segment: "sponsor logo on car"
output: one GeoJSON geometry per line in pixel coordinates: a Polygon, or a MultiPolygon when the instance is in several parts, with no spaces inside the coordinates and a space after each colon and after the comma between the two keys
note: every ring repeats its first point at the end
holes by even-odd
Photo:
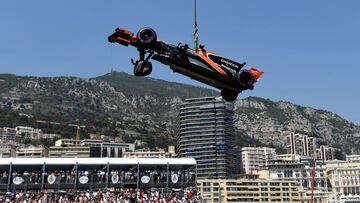
{"type": "Polygon", "coordinates": [[[232,62],[228,61],[224,59],[220,59],[222,60],[220,61],[228,66],[231,66],[235,68],[236,69],[240,68],[239,67],[238,65],[232,62]]]}

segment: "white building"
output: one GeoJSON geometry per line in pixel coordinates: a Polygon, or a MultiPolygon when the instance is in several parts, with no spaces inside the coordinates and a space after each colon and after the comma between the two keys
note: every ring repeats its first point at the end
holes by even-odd
{"type": "Polygon", "coordinates": [[[86,158],[90,157],[90,150],[88,146],[59,146],[61,147],[55,146],[51,146],[49,149],[49,153],[48,157],[53,158],[86,158]]]}
{"type": "Polygon", "coordinates": [[[351,163],[360,163],[360,155],[346,155],[346,162],[351,163]]]}
{"type": "Polygon", "coordinates": [[[25,147],[21,147],[17,148],[16,153],[16,157],[23,158],[37,158],[48,157],[48,149],[41,146],[37,147],[33,146],[29,146],[25,147]]]}
{"type": "Polygon", "coordinates": [[[352,194],[346,195],[333,195],[333,194],[329,196],[329,201],[327,202],[332,203],[359,203],[360,201],[360,195],[350,195],[352,194]]]}
{"type": "Polygon", "coordinates": [[[168,146],[168,151],[163,150],[165,149],[160,149],[156,151],[144,150],[127,151],[123,151],[123,157],[126,158],[172,158],[176,157],[175,148],[174,146],[168,146]]]}
{"type": "MultiPolygon", "coordinates": [[[[268,166],[268,170],[262,171],[259,173],[261,176],[266,178],[266,176],[273,180],[293,180],[299,182],[303,189],[303,196],[304,202],[309,202],[310,200],[312,184],[312,179],[313,159],[307,159],[305,160],[270,160],[268,166]]],[[[326,171],[326,167],[325,163],[321,160],[316,160],[314,182],[314,190],[315,198],[319,200],[316,202],[327,202],[328,195],[329,195],[327,182],[326,171]]]]}
{"type": "Polygon", "coordinates": [[[81,144],[81,140],[69,139],[60,139],[56,141],[55,142],[55,146],[58,147],[65,146],[69,147],[74,146],[79,147],[77,146],[82,146],[81,144]]]}
{"type": "Polygon", "coordinates": [[[0,128],[0,139],[1,141],[16,142],[17,138],[16,129],[14,128],[13,128],[4,127],[0,128]]]}
{"type": "Polygon", "coordinates": [[[16,129],[16,134],[19,136],[32,139],[41,139],[43,133],[41,129],[36,129],[32,127],[22,126],[18,126],[14,129],[16,129]]]}
{"type": "Polygon", "coordinates": [[[268,163],[268,161],[274,159],[276,155],[275,149],[274,148],[262,147],[245,147],[241,149],[242,157],[242,162],[245,173],[255,173],[260,169],[264,169],[268,163]]]}
{"type": "MultiPolygon", "coordinates": [[[[304,188],[311,190],[312,176],[312,170],[313,160],[309,159],[305,160],[288,161],[280,160],[273,160],[269,161],[268,168],[269,174],[271,179],[280,179],[289,180],[287,179],[295,180],[301,183],[304,188]]],[[[319,190],[327,191],[326,167],[326,164],[321,160],[316,160],[315,171],[316,172],[315,177],[315,188],[319,190]]]]}
{"type": "MultiPolygon", "coordinates": [[[[276,155],[275,159],[277,160],[292,161],[296,161],[296,160],[298,161],[303,157],[297,154],[278,154],[280,155],[276,155]]],[[[310,159],[312,157],[305,157],[310,159]]]]}
{"type": "Polygon", "coordinates": [[[197,188],[198,188],[202,198],[202,202],[207,203],[219,202],[226,203],[239,202],[237,203],[248,202],[287,202],[285,203],[295,202],[300,203],[301,198],[300,193],[301,188],[298,182],[290,180],[275,180],[260,178],[256,175],[253,174],[249,175],[249,174],[236,179],[201,179],[197,180],[197,188]]]}
{"type": "Polygon", "coordinates": [[[6,127],[0,128],[0,140],[14,142],[19,142],[21,138],[39,139],[43,138],[44,139],[52,139],[56,137],[60,137],[60,135],[56,134],[43,133],[41,129],[36,129],[31,127],[23,126],[18,126],[15,128],[10,128],[6,127]]]}
{"type": "Polygon", "coordinates": [[[60,139],[55,142],[55,146],[51,147],[50,148],[49,156],[52,157],[122,157],[123,151],[134,151],[135,145],[131,143],[106,142],[102,140],[88,139],[81,140],[69,139],[60,139]]]}
{"type": "Polygon", "coordinates": [[[90,148],[87,146],[82,146],[80,140],[68,139],[60,139],[55,142],[55,146],[51,146],[49,149],[49,157],[54,158],[76,158],[74,157],[83,158],[90,157],[90,148]]]}
{"type": "Polygon", "coordinates": [[[58,134],[48,133],[43,133],[41,136],[41,138],[46,139],[52,139],[62,137],[58,134]]]}
{"type": "Polygon", "coordinates": [[[15,157],[16,155],[16,146],[12,143],[5,143],[1,142],[0,145],[0,158],[6,158],[15,157]]]}
{"type": "Polygon", "coordinates": [[[337,157],[337,155],[342,155],[342,153],[340,149],[332,147],[325,145],[321,145],[317,150],[317,157],[325,161],[332,160],[334,160],[338,158],[344,159],[345,158],[337,157]]]}
{"type": "Polygon", "coordinates": [[[123,150],[124,151],[134,151],[135,149],[135,144],[131,143],[126,143],[110,142],[106,142],[102,140],[86,139],[85,139],[81,141],[81,145],[90,147],[90,157],[122,157],[123,150]]]}
{"type": "Polygon", "coordinates": [[[327,162],[327,174],[330,182],[332,186],[332,193],[338,196],[342,196],[340,195],[347,196],[352,196],[359,195],[360,193],[360,164],[358,163],[348,163],[344,161],[340,161],[339,160],[335,161],[327,162]]]}

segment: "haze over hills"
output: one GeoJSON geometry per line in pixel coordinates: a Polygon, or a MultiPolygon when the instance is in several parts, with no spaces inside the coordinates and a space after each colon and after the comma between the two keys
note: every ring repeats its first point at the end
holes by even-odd
{"type": "MultiPolygon", "coordinates": [[[[113,71],[105,75],[96,78],[84,79],[73,77],[22,77],[9,74],[0,74],[0,105],[3,115],[0,119],[0,125],[19,124],[35,125],[34,120],[42,120],[62,122],[71,121],[78,119],[95,124],[96,128],[92,133],[103,133],[113,136],[121,137],[123,141],[131,141],[138,139],[145,141],[149,147],[164,147],[169,144],[175,143],[175,134],[177,107],[185,98],[194,97],[220,95],[217,91],[209,89],[149,78],[136,77],[123,73],[113,71]],[[24,119],[10,119],[8,115],[11,110],[28,116],[24,119]]],[[[360,127],[340,117],[336,114],[328,111],[314,109],[309,107],[303,107],[284,101],[275,102],[267,99],[252,97],[235,101],[237,136],[237,144],[242,145],[254,144],[261,145],[276,146],[284,149],[286,131],[292,131],[305,132],[322,138],[322,142],[342,149],[348,153],[360,152],[359,138],[360,134],[360,127]]]]}

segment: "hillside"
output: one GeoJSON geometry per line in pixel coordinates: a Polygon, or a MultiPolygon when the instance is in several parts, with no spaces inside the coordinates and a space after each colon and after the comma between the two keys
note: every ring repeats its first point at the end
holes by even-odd
{"type": "MultiPolygon", "coordinates": [[[[138,139],[147,142],[149,147],[162,147],[175,142],[175,126],[177,107],[184,98],[193,97],[219,95],[216,91],[208,89],[150,78],[141,78],[132,76],[125,73],[113,72],[96,78],[84,79],[73,77],[23,77],[7,74],[0,74],[0,108],[8,113],[13,111],[27,115],[26,119],[20,118],[12,120],[13,124],[23,124],[36,125],[34,120],[43,120],[63,122],[77,119],[95,124],[96,128],[93,133],[105,133],[112,136],[120,137],[125,141],[131,141],[138,139]]],[[[358,152],[360,148],[357,138],[360,134],[360,127],[345,120],[334,113],[307,107],[303,107],[283,101],[275,102],[266,99],[252,97],[235,101],[236,119],[236,125],[239,130],[238,135],[238,145],[258,144],[274,145],[280,147],[284,147],[284,131],[298,131],[316,135],[322,137],[324,141],[350,152],[358,152]]],[[[1,116],[0,125],[9,124],[9,118],[5,122],[7,116],[1,116]]],[[[51,127],[46,129],[51,131],[51,127]]]]}
{"type": "Polygon", "coordinates": [[[331,146],[340,148],[349,153],[358,153],[360,149],[359,139],[360,133],[360,127],[344,119],[332,112],[314,109],[309,107],[304,107],[284,101],[274,102],[270,100],[266,99],[250,97],[250,98],[237,101],[235,105],[237,119],[236,126],[242,131],[246,132],[249,136],[268,144],[277,143],[276,145],[284,146],[286,133],[291,131],[304,133],[321,138],[321,143],[331,144],[331,146]]]}

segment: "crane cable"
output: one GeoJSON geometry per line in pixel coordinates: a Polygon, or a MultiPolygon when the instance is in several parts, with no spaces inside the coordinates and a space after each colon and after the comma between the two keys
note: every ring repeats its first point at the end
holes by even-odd
{"type": "Polygon", "coordinates": [[[196,6],[196,0],[194,0],[194,48],[197,52],[198,46],[198,39],[199,35],[198,31],[197,16],[196,9],[197,11],[196,6]]]}

